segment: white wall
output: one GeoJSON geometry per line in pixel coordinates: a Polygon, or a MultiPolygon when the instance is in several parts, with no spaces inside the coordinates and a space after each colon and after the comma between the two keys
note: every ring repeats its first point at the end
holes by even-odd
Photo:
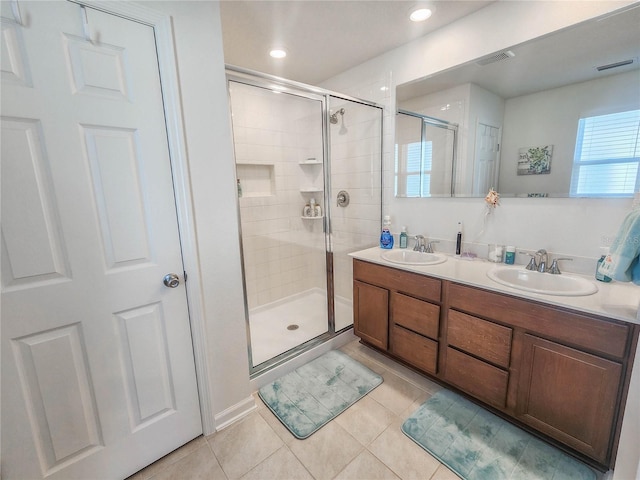
{"type": "MultiPolygon", "coordinates": [[[[454,240],[456,232],[456,221],[465,221],[465,234],[467,239],[479,238],[517,245],[523,248],[546,248],[550,251],[596,258],[598,246],[609,243],[632,204],[631,200],[563,199],[544,198],[538,199],[504,199],[489,220],[482,235],[485,208],[483,199],[399,199],[393,211],[388,210],[393,193],[392,174],[393,116],[395,108],[394,93],[396,85],[412,81],[588,19],[610,12],[634,2],[595,1],[591,2],[573,1],[561,2],[532,1],[528,2],[496,2],[438,31],[364,63],[323,83],[325,87],[357,95],[363,85],[371,85],[371,79],[380,79],[380,86],[389,86],[391,94],[385,117],[385,177],[384,210],[394,218],[394,225],[407,225],[413,233],[454,240]]],[[[637,447],[640,427],[625,419],[626,436],[623,441],[633,442],[634,448],[620,452],[617,464],[621,471],[637,471],[640,457],[637,447]]],[[[627,408],[637,409],[640,402],[640,388],[637,384],[630,389],[627,408]]]]}
{"type": "Polygon", "coordinates": [[[218,426],[254,405],[249,385],[249,376],[239,242],[235,176],[218,4],[214,2],[184,1],[144,2],[144,6],[172,15],[186,145],[188,157],[198,248],[197,254],[201,272],[201,277],[190,281],[201,281],[203,298],[189,300],[201,303],[205,315],[207,362],[213,413],[218,426]]]}

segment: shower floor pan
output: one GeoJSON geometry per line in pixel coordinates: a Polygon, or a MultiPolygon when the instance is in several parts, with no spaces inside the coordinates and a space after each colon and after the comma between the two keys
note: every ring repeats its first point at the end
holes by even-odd
{"type": "MultiPolygon", "coordinates": [[[[326,294],[321,289],[312,289],[254,309],[249,313],[251,338],[252,362],[254,366],[264,362],[328,331],[326,294]]],[[[335,301],[336,317],[336,332],[352,324],[352,310],[351,301],[337,297],[335,301]]]]}

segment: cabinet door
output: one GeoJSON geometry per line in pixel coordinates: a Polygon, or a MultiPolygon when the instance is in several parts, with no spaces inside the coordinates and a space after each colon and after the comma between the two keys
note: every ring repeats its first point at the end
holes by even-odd
{"type": "Polygon", "coordinates": [[[621,376],[622,366],[617,363],[530,335],[524,335],[523,352],[516,410],[517,417],[526,423],[603,463],[607,463],[621,376]]]}
{"type": "Polygon", "coordinates": [[[354,296],[353,300],[354,312],[354,333],[368,343],[379,348],[386,350],[388,347],[388,314],[389,292],[385,289],[357,281],[354,281],[354,296]]]}

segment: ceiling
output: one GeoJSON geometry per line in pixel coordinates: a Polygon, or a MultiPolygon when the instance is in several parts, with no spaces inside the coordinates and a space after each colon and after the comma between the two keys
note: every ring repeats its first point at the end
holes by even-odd
{"type": "Polygon", "coordinates": [[[475,61],[399,87],[396,93],[399,101],[426,95],[458,85],[474,83],[506,99],[572,84],[640,68],[640,5],[629,8],[625,8],[612,15],[596,20],[588,21],[552,34],[506,49],[516,55],[482,66],[475,61]],[[595,67],[617,63],[630,59],[634,60],[632,64],[598,72],[595,67]]]}
{"type": "Polygon", "coordinates": [[[474,0],[407,1],[403,0],[286,0],[228,0],[220,2],[225,61],[228,64],[262,72],[305,83],[315,85],[366,61],[445,26],[488,5],[492,1],[474,0]],[[408,17],[413,6],[427,4],[434,12],[431,18],[421,23],[411,22],[408,17]],[[286,58],[277,60],[269,57],[269,51],[275,47],[284,47],[288,54],[286,58]]]}

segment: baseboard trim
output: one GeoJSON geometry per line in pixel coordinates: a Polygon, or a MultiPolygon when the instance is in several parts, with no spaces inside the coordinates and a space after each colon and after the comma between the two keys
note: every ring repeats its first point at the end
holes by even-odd
{"type": "Polygon", "coordinates": [[[224,429],[243,418],[252,412],[257,409],[254,397],[250,395],[250,396],[234,405],[215,415],[214,416],[215,428],[216,432],[224,429]]]}

